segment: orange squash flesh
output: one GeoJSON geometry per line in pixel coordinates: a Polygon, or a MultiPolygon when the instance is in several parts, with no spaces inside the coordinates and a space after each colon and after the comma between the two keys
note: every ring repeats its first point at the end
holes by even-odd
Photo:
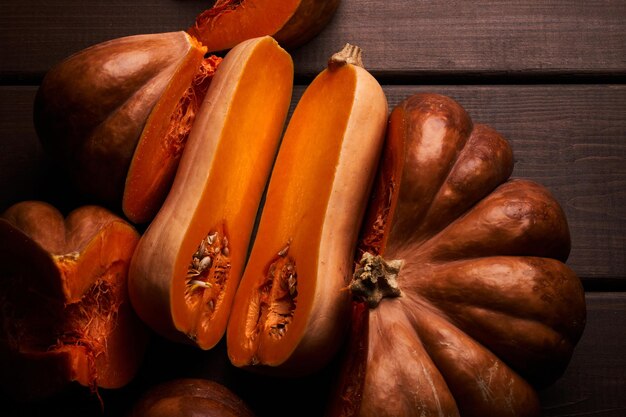
{"type": "Polygon", "coordinates": [[[218,68],[192,130],[171,190],[163,206],[141,240],[132,262],[129,283],[132,302],[139,315],[159,333],[178,341],[189,340],[204,349],[212,348],[221,338],[225,330],[233,297],[241,276],[260,200],[275,156],[291,97],[293,74],[293,64],[289,55],[269,36],[243,42],[229,52],[218,68]],[[200,267],[200,261],[209,258],[209,262],[200,267]]]}
{"type": "Polygon", "coordinates": [[[355,65],[347,64],[322,72],[307,89],[297,106],[286,131],[272,175],[253,249],[234,303],[227,335],[228,353],[233,364],[240,366],[261,364],[307,372],[322,365],[334,352],[343,327],[341,317],[347,306],[347,294],[341,291],[351,270],[350,254],[353,250],[364,206],[380,151],[387,113],[386,100],[379,85],[366,71],[355,65]]]}
{"type": "Polygon", "coordinates": [[[189,33],[198,39],[211,51],[219,51],[229,49],[247,39],[271,34],[283,47],[292,48],[303,44],[320,31],[328,22],[339,4],[339,0],[218,0],[212,8],[200,14],[193,26],[188,29],[189,33]]]}
{"type": "Polygon", "coordinates": [[[170,188],[184,147],[199,107],[205,95],[216,68],[222,58],[211,56],[203,59],[206,49],[192,39],[194,46],[187,55],[172,78],[166,89],[150,114],[136,148],[127,174],[122,205],[124,213],[133,223],[146,223],[155,216],[170,188]]]}
{"type": "Polygon", "coordinates": [[[68,382],[75,381],[87,387],[119,388],[129,382],[137,370],[147,342],[147,333],[130,307],[127,293],[126,278],[131,256],[139,239],[137,232],[128,224],[102,208],[96,207],[83,207],[74,211],[64,220],[60,213],[47,204],[38,202],[25,202],[13,206],[7,210],[0,221],[0,240],[7,249],[3,254],[3,281],[0,285],[0,298],[2,305],[0,316],[3,332],[0,336],[0,361],[4,370],[2,385],[19,398],[42,397],[62,389],[68,382]]]}

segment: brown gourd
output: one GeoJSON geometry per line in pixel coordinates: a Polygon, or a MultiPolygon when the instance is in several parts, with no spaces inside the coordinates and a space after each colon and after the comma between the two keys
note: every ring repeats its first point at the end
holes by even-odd
{"type": "Polygon", "coordinates": [[[461,106],[450,98],[434,94],[416,94],[402,102],[392,111],[383,160],[361,238],[356,271],[349,287],[353,296],[353,328],[337,395],[329,411],[329,416],[539,416],[540,408],[535,388],[551,383],[563,372],[585,325],[585,302],[583,289],[577,276],[564,263],[570,251],[570,237],[565,214],[547,189],[531,181],[509,178],[514,164],[508,143],[488,125],[474,124],[461,106]]]}
{"type": "Polygon", "coordinates": [[[234,295],[242,273],[258,208],[276,152],[291,98],[293,75],[293,64],[290,56],[270,37],[261,37],[242,42],[228,53],[218,68],[194,124],[172,187],[162,207],[142,237],[132,261],[129,279],[130,294],[133,305],[141,318],[160,334],[174,340],[191,342],[204,349],[212,348],[224,334],[234,295]]]}
{"type": "Polygon", "coordinates": [[[263,368],[279,373],[297,374],[311,372],[326,364],[340,345],[346,322],[345,316],[349,307],[348,293],[340,290],[347,285],[352,269],[351,257],[380,154],[387,118],[387,101],[380,85],[362,66],[359,49],[347,44],[345,49],[330,59],[328,68],[320,73],[303,94],[289,122],[273,169],[254,244],[233,307],[227,333],[227,349],[231,361],[235,366],[263,368]]]}
{"type": "Polygon", "coordinates": [[[329,21],[339,5],[340,0],[218,0],[211,8],[198,15],[194,24],[187,30],[211,51],[219,51],[228,49],[247,39],[271,34],[284,48],[294,48],[305,43],[318,33],[329,21]]]}
{"type": "Polygon", "coordinates": [[[67,387],[72,380],[91,389],[104,388],[118,388],[128,383],[138,370],[147,342],[147,330],[133,312],[128,298],[126,278],[131,257],[140,237],[133,227],[107,210],[96,206],[85,206],[72,211],[65,220],[57,209],[44,202],[28,201],[15,204],[5,211],[0,219],[0,260],[2,265],[0,279],[0,387],[15,398],[25,400],[40,398],[55,394],[67,387]]]}

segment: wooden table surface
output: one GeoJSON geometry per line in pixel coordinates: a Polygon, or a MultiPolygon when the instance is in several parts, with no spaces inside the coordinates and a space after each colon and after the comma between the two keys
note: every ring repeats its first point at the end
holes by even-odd
{"type": "MultiPolygon", "coordinates": [[[[588,325],[565,374],[558,382],[540,393],[545,416],[625,417],[626,411],[626,178],[626,2],[622,0],[447,0],[344,0],[330,24],[317,38],[293,52],[296,73],[294,104],[314,75],[323,68],[328,57],[347,41],[363,47],[365,65],[383,85],[391,107],[418,90],[436,92],[452,96],[468,110],[474,120],[492,125],[511,142],[515,157],[514,177],[530,178],[547,186],[564,207],[572,233],[572,251],[568,264],[580,275],[587,293],[588,325]]],[[[95,43],[125,35],[173,31],[186,28],[212,1],[170,0],[34,0],[4,1],[0,5],[0,210],[24,199],[44,199],[67,211],[84,202],[68,190],[62,175],[52,169],[38,142],[32,122],[32,101],[42,76],[54,64],[70,54],[95,43]]],[[[224,368],[223,346],[208,354],[154,339],[139,377],[127,389],[102,393],[106,415],[123,415],[134,398],[148,386],[174,376],[206,376],[220,380],[242,395],[262,415],[319,415],[329,377],[326,373],[285,385],[282,381],[262,382],[278,392],[269,406],[255,387],[257,377],[224,368]]],[[[65,415],[91,415],[100,411],[98,400],[69,392],[65,397],[41,404],[17,406],[4,396],[0,398],[15,415],[40,415],[57,409],[65,415]]]]}

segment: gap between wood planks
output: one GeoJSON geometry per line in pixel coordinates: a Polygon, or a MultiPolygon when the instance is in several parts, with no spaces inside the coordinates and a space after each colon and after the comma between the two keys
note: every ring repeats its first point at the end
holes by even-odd
{"type": "MultiPolygon", "coordinates": [[[[394,72],[380,71],[371,71],[380,84],[385,85],[490,85],[538,85],[561,84],[566,85],[589,84],[626,84],[626,72],[601,72],[535,71],[443,71],[394,72]]],[[[0,86],[39,86],[45,74],[37,73],[23,73],[9,74],[0,74],[0,86]]],[[[294,75],[294,85],[309,85],[318,73],[302,73],[294,75]]]]}

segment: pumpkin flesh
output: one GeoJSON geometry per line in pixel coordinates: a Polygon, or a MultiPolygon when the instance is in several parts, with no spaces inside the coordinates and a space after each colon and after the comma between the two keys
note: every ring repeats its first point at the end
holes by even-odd
{"type": "Polygon", "coordinates": [[[147,340],[147,333],[130,307],[127,293],[126,278],[131,256],[140,237],[131,226],[102,208],[89,206],[75,210],[64,220],[60,213],[50,206],[39,202],[24,202],[13,206],[6,211],[0,221],[0,237],[7,250],[3,252],[3,280],[0,291],[3,309],[0,317],[4,331],[1,337],[3,370],[7,371],[1,382],[19,397],[45,396],[62,389],[68,382],[75,381],[88,387],[118,388],[128,383],[138,369],[147,340]]]}
{"type": "Polygon", "coordinates": [[[443,96],[420,94],[407,99],[392,111],[384,159],[362,237],[361,252],[379,256],[387,263],[393,259],[402,263],[396,278],[400,296],[371,300],[371,284],[357,279],[356,299],[371,306],[360,310],[357,319],[365,322],[367,330],[353,331],[352,346],[363,346],[365,360],[348,362],[344,370],[344,383],[329,415],[353,416],[486,415],[536,416],[541,412],[533,385],[548,384],[562,374],[585,324],[584,290],[575,274],[563,264],[569,252],[569,232],[563,212],[547,190],[532,181],[507,180],[512,170],[512,154],[505,140],[485,125],[474,125],[458,104],[443,96]]]}
{"type": "Polygon", "coordinates": [[[348,308],[347,294],[341,292],[350,272],[349,254],[354,250],[359,227],[381,148],[387,111],[386,99],[379,85],[364,69],[351,64],[324,70],[305,91],[289,123],[273,171],[255,242],[234,304],[227,336],[229,357],[236,366],[260,365],[305,373],[322,365],[336,351],[344,327],[340,318],[348,308]]]}
{"type": "Polygon", "coordinates": [[[171,190],[163,206],[140,241],[131,266],[130,281],[131,299],[140,316],[158,332],[175,340],[190,340],[206,350],[219,341],[225,329],[233,297],[241,276],[258,207],[275,154],[291,97],[293,66],[290,56],[270,37],[262,37],[241,43],[230,51],[219,66],[192,130],[171,190]],[[201,272],[198,263],[205,258],[211,258],[201,272]],[[193,258],[200,251],[200,258],[193,258]]]}

